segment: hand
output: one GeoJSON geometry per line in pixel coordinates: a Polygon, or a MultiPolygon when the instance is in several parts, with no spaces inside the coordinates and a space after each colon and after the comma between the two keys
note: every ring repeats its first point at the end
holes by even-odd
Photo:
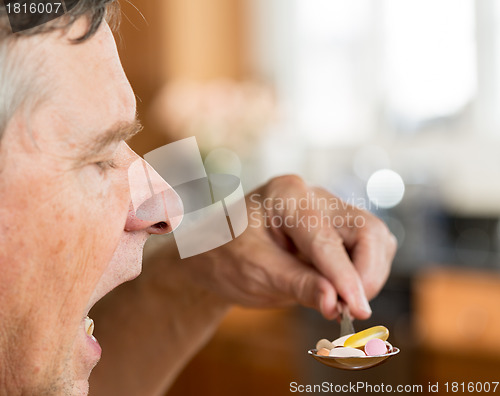
{"type": "Polygon", "coordinates": [[[255,307],[282,307],[297,303],[317,309],[325,318],[332,319],[338,315],[338,305],[339,297],[347,303],[353,316],[360,319],[367,319],[371,313],[368,301],[378,293],[387,279],[397,246],[395,238],[383,222],[368,212],[347,204],[323,189],[308,187],[302,179],[296,176],[283,176],[274,179],[247,196],[249,223],[248,229],[233,241],[210,252],[184,260],[180,265],[186,265],[192,276],[208,288],[234,303],[255,307]]]}

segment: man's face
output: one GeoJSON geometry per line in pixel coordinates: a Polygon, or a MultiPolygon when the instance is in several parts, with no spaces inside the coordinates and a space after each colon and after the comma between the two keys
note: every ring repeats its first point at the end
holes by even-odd
{"type": "MultiPolygon", "coordinates": [[[[135,128],[135,97],[121,67],[113,37],[105,23],[95,36],[81,44],[71,44],[68,39],[78,37],[86,27],[84,19],[78,21],[66,35],[59,32],[24,39],[17,50],[30,52],[30,60],[42,59],[40,72],[47,83],[46,97],[27,119],[20,111],[11,120],[2,139],[0,149],[0,305],[0,373],[9,383],[28,394],[86,394],[90,372],[99,359],[101,351],[95,339],[86,333],[85,318],[94,303],[117,285],[138,275],[141,268],[142,248],[149,234],[170,231],[180,220],[181,205],[176,195],[159,176],[151,179],[156,191],[163,189],[169,208],[170,219],[163,213],[145,222],[135,218],[131,205],[131,195],[147,196],[143,191],[129,191],[128,167],[139,158],[123,141],[135,128]],[[168,225],[158,226],[154,224],[164,221],[168,225]]],[[[141,184],[135,181],[133,185],[149,190],[148,180],[141,184]]]]}

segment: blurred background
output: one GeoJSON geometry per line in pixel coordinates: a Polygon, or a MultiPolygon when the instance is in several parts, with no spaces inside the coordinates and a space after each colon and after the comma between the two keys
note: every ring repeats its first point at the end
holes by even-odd
{"type": "Polygon", "coordinates": [[[182,374],[168,395],[288,395],[290,382],[315,385],[327,380],[338,385],[358,380],[376,384],[424,384],[451,381],[499,381],[500,364],[500,154],[500,3],[494,0],[260,0],[133,0],[122,2],[123,17],[118,39],[123,64],[137,95],[139,114],[147,130],[132,141],[133,148],[141,154],[183,137],[196,136],[203,156],[215,148],[226,147],[237,153],[242,162],[242,181],[247,192],[270,177],[286,173],[298,173],[311,183],[324,186],[347,201],[369,209],[382,218],[398,239],[399,247],[391,277],[381,294],[372,302],[373,318],[364,323],[354,322],[358,330],[380,323],[391,329],[390,341],[403,351],[385,365],[363,372],[344,372],[322,366],[305,353],[321,338],[337,338],[338,324],[325,321],[316,313],[305,309],[261,311],[234,309],[223,323],[217,335],[182,374]]]}

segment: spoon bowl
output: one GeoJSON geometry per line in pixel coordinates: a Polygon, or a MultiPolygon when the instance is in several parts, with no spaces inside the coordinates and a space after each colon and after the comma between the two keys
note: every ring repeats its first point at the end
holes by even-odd
{"type": "Polygon", "coordinates": [[[392,352],[383,355],[375,356],[349,357],[334,357],[317,355],[317,349],[312,349],[307,352],[318,361],[328,366],[346,370],[361,370],[370,368],[379,365],[383,363],[400,352],[399,348],[394,347],[392,352]]]}

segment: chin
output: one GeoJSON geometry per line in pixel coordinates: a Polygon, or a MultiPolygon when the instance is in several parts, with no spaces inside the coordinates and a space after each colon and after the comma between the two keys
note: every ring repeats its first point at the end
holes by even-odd
{"type": "Polygon", "coordinates": [[[87,396],[89,392],[89,384],[88,379],[86,380],[78,380],[74,385],[72,395],[77,396],[87,396]]]}
{"type": "Polygon", "coordinates": [[[95,367],[99,360],[101,355],[101,349],[96,339],[93,336],[86,334],[83,323],[78,327],[78,333],[74,345],[72,362],[69,377],[72,378],[71,385],[71,393],[67,394],[78,396],[84,396],[89,394],[89,379],[92,369],[95,367]]]}

